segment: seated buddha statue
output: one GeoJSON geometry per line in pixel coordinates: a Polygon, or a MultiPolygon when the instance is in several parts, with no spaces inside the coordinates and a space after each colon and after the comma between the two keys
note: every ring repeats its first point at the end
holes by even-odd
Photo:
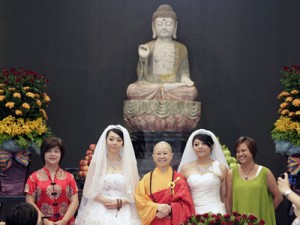
{"type": "Polygon", "coordinates": [[[153,15],[152,20],[153,40],[138,47],[139,59],[137,70],[138,80],[134,83],[130,84],[127,89],[127,96],[129,100],[176,100],[193,101],[197,96],[197,90],[193,82],[190,78],[187,47],[173,39],[176,39],[177,23],[177,16],[171,6],[167,5],[160,5],[153,15]]]}

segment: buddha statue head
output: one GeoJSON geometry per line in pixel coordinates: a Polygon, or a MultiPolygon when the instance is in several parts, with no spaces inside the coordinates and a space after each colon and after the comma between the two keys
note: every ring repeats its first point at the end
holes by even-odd
{"type": "Polygon", "coordinates": [[[155,39],[156,37],[165,38],[172,38],[176,39],[177,25],[177,16],[172,7],[169,5],[163,4],[165,5],[160,5],[157,9],[153,14],[152,19],[152,24],[153,38],[155,39]]]}

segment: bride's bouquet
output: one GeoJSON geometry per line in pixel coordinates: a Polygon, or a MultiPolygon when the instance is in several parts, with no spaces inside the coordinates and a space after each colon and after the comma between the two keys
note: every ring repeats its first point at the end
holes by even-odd
{"type": "Polygon", "coordinates": [[[242,214],[235,212],[234,211],[231,215],[229,214],[223,214],[223,215],[219,213],[218,214],[208,213],[203,214],[199,215],[200,214],[190,216],[182,225],[263,225],[265,224],[264,220],[258,218],[252,214],[242,214]]]}

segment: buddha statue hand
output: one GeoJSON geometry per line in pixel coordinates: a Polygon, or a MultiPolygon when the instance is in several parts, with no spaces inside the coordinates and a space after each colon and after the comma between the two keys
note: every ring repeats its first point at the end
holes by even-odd
{"type": "Polygon", "coordinates": [[[139,55],[142,59],[147,59],[150,53],[150,49],[149,49],[148,45],[144,44],[140,44],[142,45],[139,45],[138,51],[139,55]]]}
{"type": "Polygon", "coordinates": [[[162,86],[163,86],[163,90],[166,92],[170,91],[174,89],[176,89],[180,87],[185,86],[185,84],[183,83],[163,83],[162,86]]]}

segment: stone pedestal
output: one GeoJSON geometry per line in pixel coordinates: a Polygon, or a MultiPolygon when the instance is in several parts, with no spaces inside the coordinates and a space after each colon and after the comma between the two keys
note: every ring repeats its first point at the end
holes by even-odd
{"type": "Polygon", "coordinates": [[[201,103],[194,101],[172,100],[125,100],[124,103],[123,113],[126,124],[131,130],[136,131],[160,131],[183,132],[188,132],[195,128],[200,119],[201,110],[201,103]]]}
{"type": "Polygon", "coordinates": [[[138,168],[140,177],[147,173],[155,168],[155,165],[152,158],[153,147],[157,142],[164,141],[168,142],[172,147],[174,155],[171,163],[174,170],[178,170],[177,169],[181,160],[181,157],[190,134],[191,133],[185,132],[132,132],[131,137],[136,156],[137,160],[138,168]]]}

